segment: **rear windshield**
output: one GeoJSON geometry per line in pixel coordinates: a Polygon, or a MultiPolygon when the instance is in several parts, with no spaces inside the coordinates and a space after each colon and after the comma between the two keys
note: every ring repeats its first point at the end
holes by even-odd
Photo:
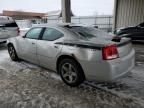
{"type": "Polygon", "coordinates": [[[12,23],[8,23],[3,26],[7,27],[18,27],[18,25],[14,22],[12,23]]]}
{"type": "Polygon", "coordinates": [[[76,26],[71,26],[73,27],[68,27],[69,30],[78,34],[82,37],[85,38],[89,39],[94,38],[109,38],[113,35],[111,35],[105,32],[92,27],[77,26],[76,26]]]}
{"type": "Polygon", "coordinates": [[[14,22],[10,23],[1,24],[0,27],[18,27],[18,25],[14,22]]]}
{"type": "Polygon", "coordinates": [[[0,16],[0,27],[18,27],[18,26],[15,21],[14,21],[12,17],[4,16],[0,16]]]}

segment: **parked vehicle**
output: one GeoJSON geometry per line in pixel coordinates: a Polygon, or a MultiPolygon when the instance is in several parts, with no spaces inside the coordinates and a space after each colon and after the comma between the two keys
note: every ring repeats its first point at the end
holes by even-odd
{"type": "Polygon", "coordinates": [[[25,36],[20,36],[13,38],[8,39],[7,45],[8,47],[8,51],[12,60],[15,61],[22,59],[49,69],[57,72],[65,83],[70,86],[77,86],[85,80],[104,81],[111,81],[123,76],[129,72],[134,67],[135,61],[135,52],[132,47],[130,39],[124,38],[119,39],[119,41],[115,41],[114,37],[104,32],[92,27],[88,27],[74,24],[59,24],[50,26],[47,25],[39,26],[31,28],[26,34],[25,36]]]}
{"type": "Polygon", "coordinates": [[[144,41],[144,22],[136,26],[128,27],[119,29],[115,31],[115,34],[119,36],[128,37],[132,39],[134,41],[144,41]]]}
{"type": "Polygon", "coordinates": [[[19,29],[16,23],[11,17],[5,16],[0,16],[0,42],[6,42],[7,39],[13,37],[18,36],[20,31],[19,30],[19,29]]]}
{"type": "Polygon", "coordinates": [[[93,26],[91,27],[98,28],[98,25],[95,24],[90,26],[93,26]]]}
{"type": "Polygon", "coordinates": [[[20,28],[20,35],[25,35],[30,28],[20,28]]]}

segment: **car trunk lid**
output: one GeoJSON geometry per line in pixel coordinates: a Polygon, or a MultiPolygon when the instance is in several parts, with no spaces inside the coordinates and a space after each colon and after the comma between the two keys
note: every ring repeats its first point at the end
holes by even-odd
{"type": "Polygon", "coordinates": [[[123,37],[123,38],[112,37],[110,38],[105,39],[103,38],[104,39],[101,38],[97,39],[99,38],[94,38],[89,41],[90,43],[95,44],[93,43],[97,44],[95,43],[100,44],[101,44],[101,47],[106,47],[110,45],[114,45],[114,43],[117,47],[118,53],[119,53],[119,57],[123,57],[127,55],[131,52],[132,48],[131,39],[123,37]]]}
{"type": "Polygon", "coordinates": [[[131,40],[127,38],[122,38],[120,42],[116,42],[117,47],[118,49],[119,57],[123,57],[127,55],[131,52],[132,48],[131,40]]]}

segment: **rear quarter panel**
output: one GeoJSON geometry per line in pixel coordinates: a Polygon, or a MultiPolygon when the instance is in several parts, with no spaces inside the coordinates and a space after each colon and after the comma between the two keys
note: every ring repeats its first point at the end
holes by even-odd
{"type": "Polygon", "coordinates": [[[79,61],[93,61],[91,62],[96,61],[101,61],[102,59],[102,54],[101,50],[93,49],[84,48],[80,48],[76,46],[66,46],[64,45],[62,49],[62,55],[64,55],[64,54],[73,56],[79,61]]]}
{"type": "MultiPolygon", "coordinates": [[[[68,55],[74,58],[79,62],[82,67],[83,70],[86,77],[89,75],[87,74],[93,74],[88,72],[92,72],[88,70],[94,70],[90,68],[92,67],[90,66],[94,66],[92,64],[96,62],[101,63],[102,61],[102,54],[101,50],[97,50],[93,49],[82,48],[70,46],[66,46],[64,45],[62,49],[62,51],[60,55],[68,55]]],[[[95,65],[95,67],[99,66],[100,65],[95,65]]],[[[86,79],[88,79],[87,77],[86,79]]]]}

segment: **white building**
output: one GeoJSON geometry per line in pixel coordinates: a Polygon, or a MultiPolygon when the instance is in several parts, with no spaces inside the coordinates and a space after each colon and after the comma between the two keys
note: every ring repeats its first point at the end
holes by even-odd
{"type": "Polygon", "coordinates": [[[113,29],[124,27],[130,26],[134,26],[139,24],[140,23],[144,22],[144,0],[115,0],[114,19],[114,24],[113,29]]]}

